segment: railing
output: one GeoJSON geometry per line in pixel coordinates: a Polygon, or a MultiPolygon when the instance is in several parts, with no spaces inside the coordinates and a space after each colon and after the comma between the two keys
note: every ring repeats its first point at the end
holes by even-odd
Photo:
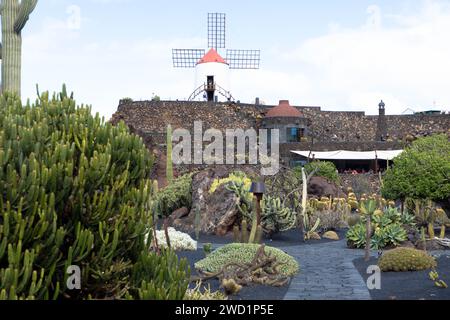
{"type": "Polygon", "coordinates": [[[228,101],[232,101],[234,102],[235,100],[229,91],[227,91],[216,83],[214,83],[214,86],[204,84],[200,86],[196,89],[194,91],[190,96],[188,100],[189,101],[194,101],[194,99],[204,92],[211,91],[217,91],[221,96],[225,97],[228,101]]]}

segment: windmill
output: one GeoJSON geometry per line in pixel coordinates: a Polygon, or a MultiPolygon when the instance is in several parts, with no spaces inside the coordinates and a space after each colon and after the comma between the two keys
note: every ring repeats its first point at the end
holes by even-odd
{"type": "Polygon", "coordinates": [[[203,49],[172,49],[172,55],[174,68],[196,68],[196,82],[195,89],[189,97],[189,101],[192,101],[201,95],[208,101],[217,101],[222,100],[229,101],[233,101],[234,99],[230,92],[229,73],[231,69],[238,69],[242,70],[249,69],[259,69],[260,65],[260,50],[237,50],[226,49],[226,56],[225,60],[219,53],[220,48],[225,50],[226,46],[226,15],[223,13],[208,13],[207,25],[208,27],[208,52],[203,49]]]}

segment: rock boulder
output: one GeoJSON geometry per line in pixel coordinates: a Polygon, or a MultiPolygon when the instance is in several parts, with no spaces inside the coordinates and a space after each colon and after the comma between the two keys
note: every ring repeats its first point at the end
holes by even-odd
{"type": "Polygon", "coordinates": [[[319,198],[323,196],[336,198],[337,197],[343,197],[345,196],[338,186],[331,182],[327,179],[322,177],[312,177],[308,185],[308,193],[310,196],[314,196],[319,198]]]}

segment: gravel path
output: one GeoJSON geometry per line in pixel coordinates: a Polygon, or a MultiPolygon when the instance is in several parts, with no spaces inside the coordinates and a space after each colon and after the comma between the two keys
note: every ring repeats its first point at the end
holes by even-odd
{"type": "Polygon", "coordinates": [[[289,289],[284,299],[287,300],[370,300],[371,298],[365,282],[356,269],[353,264],[353,260],[364,255],[363,250],[352,250],[347,248],[345,240],[335,242],[294,247],[281,247],[279,248],[296,258],[300,265],[300,273],[292,279],[289,289]]]}

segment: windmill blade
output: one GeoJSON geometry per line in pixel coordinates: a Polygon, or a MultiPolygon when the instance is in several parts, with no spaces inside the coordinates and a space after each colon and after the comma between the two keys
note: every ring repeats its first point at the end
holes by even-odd
{"type": "Polygon", "coordinates": [[[260,50],[227,50],[226,60],[230,67],[230,69],[260,69],[260,50]]]}
{"type": "Polygon", "coordinates": [[[226,20],[226,15],[223,13],[208,13],[208,47],[216,49],[221,48],[225,48],[226,36],[225,38],[226,20]]]}
{"type": "Polygon", "coordinates": [[[172,49],[172,53],[173,63],[174,68],[195,68],[195,67],[200,60],[205,56],[205,50],[201,49],[172,49]]]}

